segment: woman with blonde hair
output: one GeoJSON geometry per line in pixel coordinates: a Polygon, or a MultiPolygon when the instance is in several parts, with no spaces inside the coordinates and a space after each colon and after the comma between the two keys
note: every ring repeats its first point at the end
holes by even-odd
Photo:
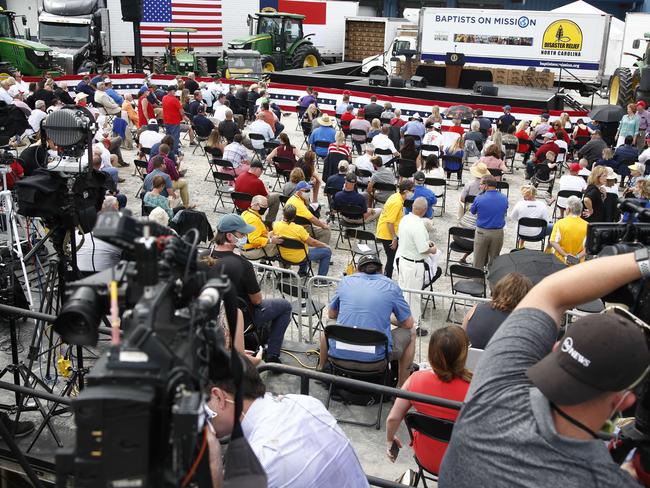
{"type": "Polygon", "coordinates": [[[317,120],[320,115],[320,112],[317,106],[313,103],[307,107],[303,116],[303,122],[309,122],[312,126],[312,130],[314,130],[320,126],[317,120]]]}
{"type": "Polygon", "coordinates": [[[433,105],[431,111],[431,115],[427,118],[426,122],[437,123],[442,123],[442,118],[440,112],[440,107],[436,105],[433,105]]]}
{"type": "Polygon", "coordinates": [[[604,202],[606,195],[605,187],[607,180],[608,171],[606,166],[594,166],[588,178],[587,183],[587,187],[584,192],[583,202],[584,206],[583,216],[587,222],[605,222],[605,207],[604,202]]]}
{"type": "Polygon", "coordinates": [[[380,119],[376,118],[373,118],[371,122],[371,126],[369,131],[368,132],[368,139],[372,139],[375,136],[381,133],[381,124],[380,119]]]}
{"type": "MultiPolygon", "coordinates": [[[[463,329],[454,325],[435,330],[430,338],[428,350],[428,360],[432,369],[425,369],[413,373],[403,385],[402,389],[410,392],[423,394],[456,401],[463,402],[467,393],[473,373],[466,368],[466,363],[469,346],[469,338],[463,329]]],[[[390,451],[393,441],[401,448],[403,443],[396,435],[401,423],[411,408],[425,415],[455,421],[460,411],[401,398],[397,398],[386,420],[386,452],[390,461],[394,462],[396,458],[390,451]]],[[[429,472],[438,473],[448,444],[436,440],[414,431],[412,447],[419,463],[429,472]]]]}
{"type": "Polygon", "coordinates": [[[487,155],[487,150],[492,147],[498,148],[498,154],[494,154],[498,159],[502,159],[505,149],[503,143],[503,136],[501,132],[497,129],[495,129],[492,135],[486,142],[483,147],[482,151],[482,155],[485,156],[487,155]]]}
{"type": "MultiPolygon", "coordinates": [[[[511,220],[518,223],[521,218],[528,218],[543,219],[548,223],[551,219],[551,212],[549,207],[544,200],[536,199],[537,191],[533,185],[526,185],[521,187],[521,192],[523,199],[515,204],[510,215],[511,220]]],[[[532,237],[540,234],[540,229],[535,227],[528,227],[522,226],[518,228],[518,234],[527,237],[532,237]]],[[[523,248],[525,240],[517,239],[517,248],[523,248]]],[[[550,234],[552,228],[547,226],[546,234],[550,234]]]]}
{"type": "Polygon", "coordinates": [[[224,143],[223,145],[224,140],[216,126],[211,132],[207,139],[205,143],[205,149],[212,157],[221,158],[223,157],[224,143]]]}
{"type": "MultiPolygon", "coordinates": [[[[514,135],[520,140],[530,140],[529,132],[530,122],[527,120],[523,120],[518,123],[517,129],[514,135]]],[[[529,148],[529,146],[524,144],[519,144],[518,149],[517,147],[517,152],[521,153],[525,153],[529,148]]]]}
{"type": "Polygon", "coordinates": [[[335,153],[342,154],[346,160],[351,161],[351,151],[350,147],[346,143],[346,138],[345,133],[341,130],[337,130],[335,138],[335,142],[331,143],[328,148],[328,153],[335,153]]]}
{"type": "Polygon", "coordinates": [[[533,286],[530,279],[518,273],[507,274],[496,283],[491,291],[491,301],[475,305],[468,311],[463,320],[462,328],[466,330],[473,348],[484,349],[496,331],[533,286]]]}
{"type": "Polygon", "coordinates": [[[305,175],[303,171],[300,167],[296,167],[289,173],[289,180],[283,185],[282,192],[283,196],[289,197],[294,194],[296,185],[300,182],[306,180],[305,175]]]}

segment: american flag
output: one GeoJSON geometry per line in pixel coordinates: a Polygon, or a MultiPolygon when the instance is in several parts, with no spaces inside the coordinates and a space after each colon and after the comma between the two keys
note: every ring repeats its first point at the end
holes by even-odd
{"type": "MultiPolygon", "coordinates": [[[[163,31],[164,27],[187,27],[196,28],[198,32],[189,34],[192,47],[222,47],[222,6],[220,0],[144,0],[144,14],[141,29],[142,47],[162,47],[168,44],[169,33],[163,31]]],[[[175,46],[182,47],[186,46],[187,33],[172,33],[175,46]]]]}

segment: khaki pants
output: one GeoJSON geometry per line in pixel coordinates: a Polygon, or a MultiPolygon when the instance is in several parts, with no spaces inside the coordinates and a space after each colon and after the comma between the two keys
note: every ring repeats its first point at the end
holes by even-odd
{"type": "Polygon", "coordinates": [[[172,186],[174,190],[179,190],[182,203],[186,209],[189,205],[189,198],[188,181],[183,178],[172,182],[172,186]]]}
{"type": "Polygon", "coordinates": [[[280,205],[280,193],[270,193],[267,197],[268,209],[264,217],[265,224],[268,226],[272,225],[276,218],[280,205]]]}
{"type": "Polygon", "coordinates": [[[241,250],[241,255],[247,258],[247,259],[256,260],[260,259],[266,256],[271,257],[277,255],[277,248],[275,244],[269,243],[262,250],[262,248],[246,250],[241,250]]]}
{"type": "Polygon", "coordinates": [[[371,222],[379,218],[380,215],[382,210],[381,208],[376,208],[374,209],[367,209],[370,210],[374,210],[374,214],[369,215],[363,219],[349,219],[344,216],[342,216],[342,220],[347,223],[355,224],[359,224],[371,222]]]}
{"type": "Polygon", "coordinates": [[[637,136],[636,146],[639,152],[640,153],[644,150],[646,129],[639,129],[637,136]]]}
{"type": "Polygon", "coordinates": [[[504,233],[503,229],[486,229],[477,227],[475,235],[473,253],[474,251],[474,259],[473,264],[475,268],[482,269],[487,266],[488,268],[500,253],[503,245],[504,233]]]}

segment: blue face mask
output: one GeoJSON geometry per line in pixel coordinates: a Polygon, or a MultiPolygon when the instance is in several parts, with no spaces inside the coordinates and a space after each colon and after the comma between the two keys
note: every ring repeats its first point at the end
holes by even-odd
{"type": "Polygon", "coordinates": [[[242,249],[247,243],[247,236],[245,235],[236,240],[235,245],[237,248],[242,249]]]}

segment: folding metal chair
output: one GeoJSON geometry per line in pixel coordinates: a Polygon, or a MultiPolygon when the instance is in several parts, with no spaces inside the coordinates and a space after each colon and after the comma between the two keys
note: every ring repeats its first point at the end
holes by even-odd
{"type": "MultiPolygon", "coordinates": [[[[405,422],[412,443],[416,432],[429,438],[442,443],[449,444],[453,432],[454,422],[450,420],[433,417],[417,412],[406,413],[405,422]]],[[[414,452],[414,458],[418,467],[418,471],[414,486],[419,486],[420,479],[424,487],[427,488],[426,480],[437,482],[438,477],[438,473],[427,470],[414,452]],[[424,473],[428,473],[433,476],[427,477],[424,473]]]]}
{"type": "MultiPolygon", "coordinates": [[[[462,294],[474,297],[478,297],[487,298],[487,289],[485,272],[481,269],[457,264],[454,264],[449,267],[452,293],[454,295],[462,294]]],[[[452,312],[456,312],[456,298],[452,298],[446,319],[446,322],[451,322],[456,324],[460,324],[463,322],[450,320],[452,312]]],[[[463,307],[470,307],[464,303],[463,307]]]]}
{"type": "Polygon", "coordinates": [[[524,248],[525,246],[525,242],[541,242],[541,250],[543,251],[545,247],[546,233],[548,222],[544,219],[523,217],[518,221],[517,230],[517,241],[516,245],[517,249],[524,248]],[[520,234],[522,226],[523,227],[539,229],[538,233],[532,236],[528,236],[520,234]],[[520,241],[524,241],[524,245],[520,246],[519,247],[520,241]]]}

